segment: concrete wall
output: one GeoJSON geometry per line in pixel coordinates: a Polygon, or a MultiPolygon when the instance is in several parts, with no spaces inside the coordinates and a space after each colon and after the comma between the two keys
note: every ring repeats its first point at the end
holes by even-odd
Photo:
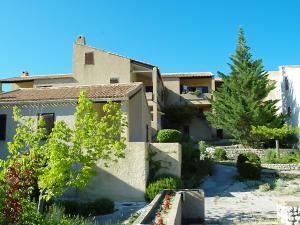
{"type": "Polygon", "coordinates": [[[151,143],[150,146],[150,150],[156,152],[156,154],[153,159],[153,160],[160,161],[162,162],[162,166],[166,168],[161,168],[158,172],[158,174],[165,174],[163,173],[171,174],[176,176],[181,177],[182,154],[181,146],[179,143],[151,143]]]}
{"type": "Polygon", "coordinates": [[[109,167],[105,167],[104,164],[105,161],[101,160],[98,161],[96,169],[97,174],[89,183],[83,190],[79,190],[77,197],[84,200],[91,200],[96,198],[105,197],[111,198],[112,200],[135,201],[144,201],[144,193],[145,193],[148,176],[149,169],[148,162],[148,144],[141,142],[129,142],[125,154],[125,158],[120,160],[116,163],[109,163],[109,167]]]}
{"type": "Polygon", "coordinates": [[[181,225],[182,223],[182,193],[178,192],[180,193],[176,193],[173,201],[172,204],[170,211],[169,211],[166,224],[169,225],[181,225]]]}
{"type": "Polygon", "coordinates": [[[74,44],[73,67],[73,75],[76,80],[81,84],[110,84],[110,78],[114,77],[118,77],[120,83],[126,83],[130,82],[130,60],[127,58],[121,57],[98,49],[84,45],[80,44],[74,44]],[[85,65],[85,53],[89,53],[94,52],[94,65],[85,65]]]}

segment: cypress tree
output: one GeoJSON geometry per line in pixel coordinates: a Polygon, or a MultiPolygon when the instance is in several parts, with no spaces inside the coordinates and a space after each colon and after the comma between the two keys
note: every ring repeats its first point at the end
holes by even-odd
{"type": "Polygon", "coordinates": [[[231,63],[229,64],[230,68],[230,73],[227,75],[218,71],[219,76],[223,79],[224,83],[219,89],[213,92],[213,98],[210,100],[212,105],[212,111],[206,114],[209,122],[215,127],[226,131],[242,144],[252,146],[256,144],[258,140],[251,132],[251,125],[258,126],[278,127],[282,125],[282,121],[280,117],[276,116],[277,108],[276,106],[277,100],[266,100],[266,98],[270,92],[275,88],[275,84],[269,81],[267,72],[264,69],[262,60],[253,58],[250,52],[250,48],[247,46],[243,28],[240,28],[239,33],[237,47],[235,53],[230,57],[231,63]]]}

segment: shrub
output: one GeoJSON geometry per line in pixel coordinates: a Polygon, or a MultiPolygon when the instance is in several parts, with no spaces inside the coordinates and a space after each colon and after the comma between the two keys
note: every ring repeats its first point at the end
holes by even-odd
{"type": "Polygon", "coordinates": [[[75,201],[68,200],[60,202],[59,204],[64,207],[65,214],[75,216],[73,215],[88,216],[94,216],[113,213],[114,209],[114,202],[107,198],[100,198],[92,202],[82,203],[75,201]]]}
{"type": "Polygon", "coordinates": [[[267,149],[263,157],[262,158],[262,162],[267,163],[276,163],[278,161],[277,154],[276,150],[274,149],[267,149]]]}
{"type": "Polygon", "coordinates": [[[266,183],[259,185],[259,190],[262,192],[266,192],[271,190],[271,187],[269,183],[266,183]]]}
{"type": "Polygon", "coordinates": [[[166,178],[161,178],[153,182],[149,183],[146,189],[145,197],[148,202],[152,201],[159,192],[164,189],[177,189],[181,188],[181,182],[180,178],[176,177],[164,177],[166,178]]]}
{"type": "Polygon", "coordinates": [[[198,144],[199,154],[200,160],[203,160],[209,157],[208,155],[208,151],[207,153],[206,149],[208,146],[205,141],[199,141],[198,144]]]}
{"type": "Polygon", "coordinates": [[[255,180],[260,178],[261,164],[259,157],[254,153],[250,152],[248,152],[239,155],[237,161],[237,166],[236,164],[239,173],[242,178],[255,180]]]}
{"type": "Polygon", "coordinates": [[[213,155],[213,157],[214,159],[219,161],[226,160],[227,158],[226,152],[223,148],[217,147],[214,152],[213,155]]]}
{"type": "Polygon", "coordinates": [[[158,132],[157,138],[158,142],[163,143],[168,143],[181,142],[182,136],[181,132],[177,130],[173,129],[163,129],[158,132]]]}

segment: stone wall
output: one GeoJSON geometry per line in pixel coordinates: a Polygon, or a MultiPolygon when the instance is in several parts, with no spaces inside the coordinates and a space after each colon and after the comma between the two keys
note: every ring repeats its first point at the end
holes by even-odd
{"type": "Polygon", "coordinates": [[[261,166],[264,168],[272,169],[282,171],[298,170],[300,170],[300,164],[262,164],[261,166]]]}
{"type": "Polygon", "coordinates": [[[181,177],[181,171],[182,157],[181,144],[177,143],[150,143],[150,150],[155,152],[156,153],[153,159],[153,160],[158,161],[162,162],[161,163],[162,168],[158,171],[158,174],[165,174],[163,173],[171,174],[176,176],[181,177]]]}
{"type": "Polygon", "coordinates": [[[286,225],[300,225],[300,199],[296,199],[298,200],[284,200],[277,203],[277,217],[280,222],[286,225]]]}
{"type": "MultiPolygon", "coordinates": [[[[233,145],[229,146],[218,146],[210,147],[210,151],[213,151],[214,149],[219,147],[224,149],[226,152],[228,158],[234,160],[236,160],[239,154],[245,153],[248,152],[253,152],[259,156],[260,158],[263,157],[264,154],[267,149],[260,149],[246,148],[241,145],[233,145]]],[[[293,149],[280,149],[281,154],[287,153],[288,152],[292,150],[293,149]]]]}

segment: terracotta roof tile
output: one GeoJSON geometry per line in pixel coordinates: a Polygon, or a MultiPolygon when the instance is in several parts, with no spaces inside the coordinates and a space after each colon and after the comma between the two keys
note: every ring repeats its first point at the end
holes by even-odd
{"type": "Polygon", "coordinates": [[[187,73],[185,72],[183,73],[164,73],[162,74],[162,78],[181,78],[198,77],[211,77],[214,75],[210,72],[191,72],[187,73]]]}
{"type": "Polygon", "coordinates": [[[143,85],[140,83],[129,83],[127,84],[113,84],[103,85],[81,86],[55,87],[45,88],[28,88],[20,89],[0,94],[0,102],[28,101],[36,101],[59,100],[74,100],[78,99],[81,90],[86,90],[88,98],[92,99],[111,98],[123,98],[130,97],[131,93],[135,92],[137,89],[143,85]]]}
{"type": "Polygon", "coordinates": [[[0,82],[5,83],[21,82],[24,81],[42,80],[49,79],[60,79],[73,78],[72,74],[56,74],[52,75],[33,75],[22,77],[14,77],[0,80],[0,82]]]}

